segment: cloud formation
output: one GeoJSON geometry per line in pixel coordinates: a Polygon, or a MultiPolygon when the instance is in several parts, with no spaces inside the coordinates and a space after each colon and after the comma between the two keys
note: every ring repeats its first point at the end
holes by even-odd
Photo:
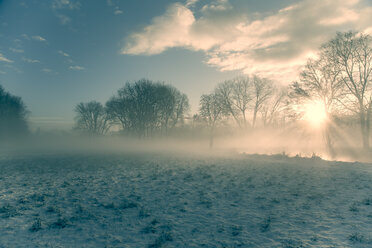
{"type": "Polygon", "coordinates": [[[38,60],[31,59],[24,57],[23,56],[22,60],[29,63],[40,63],[40,61],[38,60]]]}
{"type": "Polygon", "coordinates": [[[119,15],[123,13],[123,11],[119,9],[116,9],[114,12],[115,15],[119,15]]]}
{"type": "Polygon", "coordinates": [[[85,69],[85,68],[81,66],[76,65],[74,66],[70,66],[69,69],[72,70],[77,71],[81,71],[85,69]]]}
{"type": "Polygon", "coordinates": [[[81,5],[79,1],[75,0],[54,0],[52,3],[52,9],[76,9],[80,8],[81,5]]]}
{"type": "Polygon", "coordinates": [[[65,52],[61,50],[59,50],[58,53],[63,56],[66,57],[70,57],[70,55],[65,52]]]}
{"type": "Polygon", "coordinates": [[[198,10],[191,11],[190,6],[195,6],[196,1],[190,0],[185,4],[178,3],[170,5],[163,15],[154,18],[150,24],[141,30],[130,35],[120,53],[135,55],[142,54],[149,55],[161,53],[170,48],[181,47],[196,51],[204,51],[207,56],[206,63],[221,70],[240,70],[247,74],[256,74],[281,81],[288,82],[295,79],[300,69],[309,57],[314,56],[317,50],[322,43],[333,37],[336,31],[346,31],[352,29],[372,33],[372,7],[368,5],[367,0],[325,0],[321,1],[303,0],[272,13],[268,14],[258,14],[250,16],[233,7],[228,0],[216,0],[204,5],[198,10]]]}
{"type": "Polygon", "coordinates": [[[1,53],[0,54],[0,62],[12,63],[13,61],[7,58],[1,53]]]}
{"type": "Polygon", "coordinates": [[[54,14],[59,20],[61,25],[66,25],[71,23],[72,19],[66,14],[68,11],[79,10],[81,6],[81,5],[80,1],[76,0],[53,0],[51,3],[51,8],[54,14]]]}
{"type": "Polygon", "coordinates": [[[38,35],[34,36],[32,36],[32,39],[38,41],[46,42],[47,40],[44,38],[38,35]]]}
{"type": "Polygon", "coordinates": [[[22,53],[25,51],[21,49],[12,48],[12,47],[8,49],[11,51],[17,53],[22,53]]]}

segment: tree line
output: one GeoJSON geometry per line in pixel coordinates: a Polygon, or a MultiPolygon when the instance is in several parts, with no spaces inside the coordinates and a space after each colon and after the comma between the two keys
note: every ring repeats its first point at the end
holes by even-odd
{"type": "Polygon", "coordinates": [[[306,99],[317,99],[323,102],[328,119],[326,131],[326,138],[330,151],[332,151],[332,129],[335,129],[336,120],[341,120],[348,116],[355,117],[359,123],[363,147],[367,150],[370,146],[370,129],[372,106],[372,43],[371,36],[362,33],[352,32],[339,33],[321,47],[317,59],[310,59],[300,75],[300,81],[292,84],[293,95],[300,101],[306,99]]]}
{"type": "MultiPolygon", "coordinates": [[[[370,147],[370,128],[372,109],[372,37],[363,33],[351,32],[338,32],[333,38],[321,46],[315,58],[309,59],[301,72],[297,81],[284,86],[256,75],[237,77],[218,84],[209,94],[203,94],[200,99],[198,113],[191,117],[188,97],[173,86],[160,82],[143,79],[127,83],[103,105],[96,101],[77,104],[74,110],[76,115],[74,129],[82,133],[90,135],[101,135],[106,134],[111,130],[116,130],[125,135],[139,137],[147,137],[171,135],[178,129],[187,127],[191,129],[196,126],[209,132],[211,147],[217,129],[222,126],[228,126],[235,130],[252,130],[263,127],[283,127],[300,119],[302,114],[300,106],[310,101],[321,101],[328,119],[325,125],[325,141],[331,153],[333,149],[334,131],[339,124],[351,120],[358,123],[362,146],[367,149],[370,147]]],[[[28,129],[27,120],[28,111],[21,99],[6,92],[0,86],[0,135],[26,133],[28,129]]]]}
{"type": "Polygon", "coordinates": [[[118,90],[117,94],[112,97],[106,102],[105,106],[95,101],[78,104],[75,109],[76,115],[76,129],[86,133],[95,135],[100,134],[104,134],[113,126],[120,126],[123,134],[141,137],[148,137],[159,134],[166,135],[175,128],[178,124],[183,122],[185,115],[189,109],[189,102],[187,96],[174,87],[166,84],[145,79],[141,79],[132,83],[127,82],[124,87],[118,90]]]}
{"type": "Polygon", "coordinates": [[[330,153],[334,152],[332,136],[338,124],[347,119],[356,119],[359,123],[363,148],[370,149],[370,129],[372,109],[372,41],[371,36],[362,33],[350,32],[339,32],[334,38],[322,45],[315,59],[309,59],[300,74],[299,80],[286,87],[281,87],[268,80],[257,77],[242,77],[227,81],[218,85],[213,92],[202,96],[200,102],[200,115],[206,122],[210,130],[210,145],[213,146],[213,134],[216,126],[229,119],[234,120],[237,127],[246,128],[248,124],[252,129],[256,126],[257,118],[260,114],[262,126],[273,125],[284,125],[289,122],[299,120],[303,114],[298,107],[308,102],[315,101],[321,102],[327,117],[324,130],[325,140],[330,153]],[[251,116],[250,121],[246,120],[249,113],[251,116]]]}
{"type": "Polygon", "coordinates": [[[5,91],[3,87],[0,84],[0,140],[6,140],[10,138],[21,137],[27,135],[29,131],[28,126],[27,119],[28,111],[24,103],[21,98],[13,95],[5,91]]]}
{"type": "MultiPolygon", "coordinates": [[[[363,147],[369,149],[371,115],[372,111],[372,55],[371,36],[352,31],[343,33],[339,32],[335,37],[321,46],[316,58],[309,59],[300,74],[299,80],[287,86],[282,86],[270,80],[255,75],[238,77],[218,84],[212,92],[201,96],[198,113],[193,116],[193,121],[197,121],[209,130],[210,143],[212,147],[215,129],[222,125],[230,125],[240,130],[253,129],[258,125],[265,127],[270,126],[280,127],[301,118],[301,112],[297,107],[308,101],[319,101],[323,103],[328,120],[326,124],[325,135],[328,148],[332,153],[332,131],[337,121],[346,117],[358,118],[363,147]]],[[[96,102],[82,103],[76,107],[77,118],[77,128],[92,133],[101,134],[107,131],[110,125],[119,124],[124,133],[142,136],[149,136],[155,133],[167,134],[180,123],[184,123],[184,117],[188,115],[189,106],[187,96],[171,86],[146,80],[140,80],[133,83],[128,83],[121,89],[106,103],[105,107],[96,102]]]]}

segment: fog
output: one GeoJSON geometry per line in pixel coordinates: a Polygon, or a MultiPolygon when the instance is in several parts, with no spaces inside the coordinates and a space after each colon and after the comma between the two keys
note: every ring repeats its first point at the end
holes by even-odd
{"type": "Polygon", "coordinates": [[[210,147],[210,136],[208,130],[190,130],[173,134],[168,136],[149,137],[141,138],[121,135],[89,136],[77,134],[73,132],[63,132],[33,133],[25,138],[9,139],[0,141],[0,149],[3,156],[19,156],[35,154],[92,154],[132,154],[151,153],[171,155],[225,156],[235,156],[241,154],[255,154],[278,155],[292,157],[318,157],[327,160],[372,162],[371,153],[360,148],[360,136],[357,129],[344,130],[343,135],[334,136],[332,144],[333,150],[331,155],[325,139],[324,130],[318,129],[310,129],[300,125],[284,128],[259,128],[249,131],[234,131],[222,128],[216,130],[214,136],[213,147],[210,147]]]}

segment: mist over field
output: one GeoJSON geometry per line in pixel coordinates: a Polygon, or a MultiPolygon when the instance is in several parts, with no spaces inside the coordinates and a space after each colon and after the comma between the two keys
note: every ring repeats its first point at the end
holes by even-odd
{"type": "Polygon", "coordinates": [[[177,247],[206,247],[210,248],[265,247],[301,248],[308,247],[372,247],[372,150],[371,143],[372,101],[372,0],[216,0],[100,1],[96,0],[0,1],[0,248],[83,247],[143,247],[154,248],[177,247]]]}
{"type": "Polygon", "coordinates": [[[11,141],[1,144],[2,155],[10,155],[40,153],[54,154],[73,153],[77,154],[81,153],[90,154],[133,153],[150,153],[169,154],[231,156],[242,154],[254,154],[283,155],[291,157],[319,157],[326,160],[349,161],[358,161],[371,162],[370,153],[360,149],[356,140],[346,146],[343,142],[334,144],[339,154],[331,156],[328,152],[323,136],[311,136],[305,133],[300,132],[295,132],[286,133],[280,130],[260,130],[253,133],[247,134],[216,136],[213,149],[209,147],[209,138],[208,134],[200,135],[196,137],[157,137],[149,139],[141,139],[130,137],[126,138],[120,137],[92,137],[70,136],[48,136],[30,137],[26,139],[11,141]]]}

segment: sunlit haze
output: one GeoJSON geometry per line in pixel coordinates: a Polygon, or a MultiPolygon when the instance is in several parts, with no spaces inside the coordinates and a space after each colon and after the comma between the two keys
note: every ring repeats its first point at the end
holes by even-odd
{"type": "Polygon", "coordinates": [[[200,96],[212,90],[218,83],[236,76],[254,74],[273,79],[279,84],[287,85],[297,78],[299,70],[305,63],[308,57],[312,57],[321,44],[335,35],[336,31],[345,31],[353,29],[371,34],[371,0],[327,0],[323,1],[303,0],[266,1],[220,0],[199,1],[189,0],[176,2],[167,0],[153,1],[119,1],[115,0],[99,1],[75,1],[63,0],[43,1],[5,0],[0,2],[0,82],[11,93],[22,97],[30,111],[30,119],[33,128],[69,130],[73,125],[73,106],[82,101],[98,100],[104,104],[125,82],[146,78],[171,84],[187,94],[190,100],[191,110],[190,115],[197,112],[200,96]]]}
{"type": "Polygon", "coordinates": [[[305,121],[309,122],[309,123],[311,127],[319,129],[319,128],[324,127],[324,125],[327,121],[327,114],[325,108],[324,103],[320,101],[313,101],[304,105],[304,112],[305,110],[304,119],[305,121]]]}
{"type": "Polygon", "coordinates": [[[0,0],[0,248],[37,247],[79,248],[83,247],[152,248],[178,247],[193,248],[253,247],[264,248],[347,247],[372,248],[372,0],[0,0]]]}

